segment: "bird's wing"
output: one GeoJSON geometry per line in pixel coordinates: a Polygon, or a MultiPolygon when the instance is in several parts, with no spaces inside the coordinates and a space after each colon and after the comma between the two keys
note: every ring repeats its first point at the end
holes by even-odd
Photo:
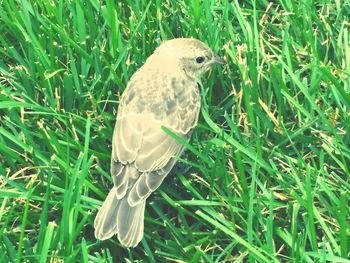
{"type": "Polygon", "coordinates": [[[164,132],[161,127],[162,125],[168,127],[177,135],[187,139],[187,135],[197,122],[200,104],[199,99],[198,88],[196,83],[188,83],[191,85],[184,85],[183,93],[176,94],[172,94],[174,89],[171,85],[177,83],[172,80],[162,82],[161,85],[169,85],[169,89],[165,89],[164,93],[159,93],[160,87],[155,87],[156,83],[151,87],[141,89],[138,83],[137,78],[133,78],[130,82],[122,97],[121,103],[118,111],[118,115],[113,137],[111,168],[111,172],[116,189],[118,198],[122,198],[129,192],[128,199],[130,206],[134,206],[138,204],[146,198],[156,189],[157,189],[165,177],[170,171],[176,162],[174,157],[179,155],[182,150],[182,145],[178,143],[175,139],[164,132]]]}

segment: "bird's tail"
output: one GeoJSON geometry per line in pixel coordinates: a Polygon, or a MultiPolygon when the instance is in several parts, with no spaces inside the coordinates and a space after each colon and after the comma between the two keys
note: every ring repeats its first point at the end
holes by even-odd
{"type": "Polygon", "coordinates": [[[127,198],[127,194],[121,199],[117,199],[116,190],[114,186],[110,191],[102,206],[96,216],[94,223],[95,233],[95,237],[100,240],[104,240],[110,238],[116,233],[121,244],[127,247],[136,247],[143,237],[144,225],[144,218],[145,200],[132,208],[128,203],[127,198]]]}

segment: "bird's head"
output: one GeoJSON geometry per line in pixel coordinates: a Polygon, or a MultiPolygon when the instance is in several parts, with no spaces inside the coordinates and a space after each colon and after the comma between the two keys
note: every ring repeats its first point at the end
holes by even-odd
{"type": "Polygon", "coordinates": [[[224,60],[216,55],[209,47],[202,42],[198,40],[190,38],[177,38],[165,42],[160,46],[159,46],[154,53],[149,59],[153,66],[156,64],[161,68],[165,70],[179,71],[183,72],[188,76],[194,79],[198,79],[199,77],[213,66],[218,65],[223,65],[227,63],[224,60]]]}

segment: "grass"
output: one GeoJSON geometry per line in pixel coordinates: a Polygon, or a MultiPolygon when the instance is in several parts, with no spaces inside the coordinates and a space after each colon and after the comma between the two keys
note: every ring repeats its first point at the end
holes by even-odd
{"type": "Polygon", "coordinates": [[[56,1],[1,0],[0,9],[0,262],[123,262],[126,258],[130,262],[350,262],[350,210],[350,86],[349,1],[331,0],[222,1],[218,0],[202,1],[129,1],[96,0],[56,1]],[[182,36],[199,38],[226,59],[228,64],[211,72],[202,79],[203,102],[199,124],[194,131],[186,154],[158,190],[148,199],[145,218],[145,237],[136,249],[122,248],[115,238],[102,242],[95,240],[93,233],[93,220],[112,183],[109,174],[111,137],[120,95],[125,88],[130,77],[162,41],[182,36]]]}

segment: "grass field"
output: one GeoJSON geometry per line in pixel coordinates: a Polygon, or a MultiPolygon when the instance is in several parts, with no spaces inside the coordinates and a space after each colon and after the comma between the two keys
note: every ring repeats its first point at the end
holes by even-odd
{"type": "Polygon", "coordinates": [[[125,262],[205,262],[350,262],[350,164],[350,6],[347,0],[256,1],[252,0],[166,1],[97,0],[57,1],[0,0],[0,262],[125,262]],[[136,249],[121,248],[115,237],[102,243],[94,238],[93,219],[112,184],[109,174],[111,140],[119,99],[130,77],[161,42],[176,37],[195,37],[205,42],[229,63],[223,68],[217,68],[202,78],[203,102],[199,124],[194,131],[186,153],[159,189],[148,199],[145,217],[145,237],[136,249]]]}

